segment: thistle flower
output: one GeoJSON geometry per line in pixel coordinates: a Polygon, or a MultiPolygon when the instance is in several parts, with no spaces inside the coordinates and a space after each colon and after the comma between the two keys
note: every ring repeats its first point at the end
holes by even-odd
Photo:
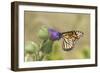
{"type": "Polygon", "coordinates": [[[58,32],[52,29],[48,29],[49,34],[49,38],[53,41],[58,40],[61,38],[61,33],[58,32]]]}

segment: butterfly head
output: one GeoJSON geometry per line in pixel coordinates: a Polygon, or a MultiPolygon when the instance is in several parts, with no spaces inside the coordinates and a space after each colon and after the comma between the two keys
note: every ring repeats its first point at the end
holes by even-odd
{"type": "Polygon", "coordinates": [[[58,40],[61,38],[61,33],[56,31],[57,30],[52,29],[48,29],[49,34],[49,38],[53,41],[58,40]]]}

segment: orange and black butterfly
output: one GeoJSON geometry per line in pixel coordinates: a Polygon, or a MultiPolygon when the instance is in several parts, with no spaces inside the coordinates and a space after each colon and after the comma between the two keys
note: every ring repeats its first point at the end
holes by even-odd
{"type": "Polygon", "coordinates": [[[80,39],[83,35],[83,32],[79,31],[70,31],[61,33],[56,31],[52,29],[47,30],[49,31],[50,39],[53,41],[61,39],[63,40],[62,49],[63,47],[64,51],[69,51],[73,49],[76,41],[80,39]]]}
{"type": "Polygon", "coordinates": [[[77,31],[71,31],[63,33],[62,33],[61,37],[63,40],[63,45],[62,46],[65,51],[68,51],[74,48],[75,42],[79,39],[80,39],[81,36],[83,36],[83,32],[77,31]]]}

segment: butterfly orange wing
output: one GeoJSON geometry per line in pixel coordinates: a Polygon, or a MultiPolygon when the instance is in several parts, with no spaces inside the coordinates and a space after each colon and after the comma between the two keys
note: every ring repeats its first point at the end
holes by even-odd
{"type": "Polygon", "coordinates": [[[63,43],[62,47],[65,51],[69,51],[73,49],[74,47],[74,45],[77,39],[78,40],[83,34],[83,33],[79,31],[68,31],[70,32],[66,32],[62,34],[63,43]]]}

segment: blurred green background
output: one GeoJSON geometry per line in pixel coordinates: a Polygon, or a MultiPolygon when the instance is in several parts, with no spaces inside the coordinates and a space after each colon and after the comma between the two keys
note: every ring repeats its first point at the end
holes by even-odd
{"type": "MultiPolygon", "coordinates": [[[[27,42],[31,42],[30,41],[34,42],[40,46],[41,44],[40,45],[41,40],[38,36],[37,34],[39,30],[40,30],[42,26],[46,26],[50,28],[52,28],[60,32],[65,32],[74,30],[78,30],[83,32],[84,34],[82,38],[78,40],[77,44],[76,42],[74,49],[73,47],[73,50],[66,52],[67,51],[63,51],[62,46],[62,40],[54,42],[53,44],[52,51],[50,54],[46,55],[46,58],[42,60],[55,60],[72,59],[85,59],[90,58],[90,16],[89,14],[71,13],[58,13],[52,12],[54,13],[48,12],[39,12],[25,11],[24,14],[25,31],[25,37],[24,35],[25,41],[25,49],[27,46],[27,42]]],[[[31,52],[27,53],[25,52],[25,61],[34,61],[33,56],[33,55],[28,54],[31,52]]],[[[29,44],[28,45],[28,50],[30,51],[32,50],[29,44]]],[[[26,49],[24,50],[26,51],[26,49]]]]}

